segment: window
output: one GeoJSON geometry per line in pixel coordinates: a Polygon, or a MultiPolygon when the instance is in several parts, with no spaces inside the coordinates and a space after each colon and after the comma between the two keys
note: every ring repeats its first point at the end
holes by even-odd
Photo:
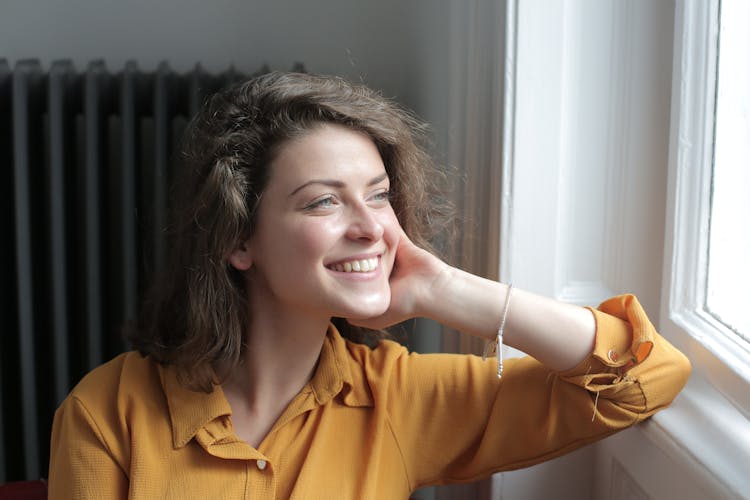
{"type": "Polygon", "coordinates": [[[692,360],[693,372],[690,381],[671,409],[655,416],[648,428],[666,450],[674,442],[693,457],[707,482],[726,489],[728,498],[750,490],[750,481],[745,466],[750,458],[750,345],[746,321],[742,316],[747,306],[747,288],[750,284],[747,268],[747,238],[750,233],[748,146],[748,35],[750,23],[746,5],[728,0],[683,0],[676,3],[667,209],[663,285],[659,326],[662,332],[692,360]],[[744,86],[744,98],[735,92],[744,86]],[[736,12],[734,8],[745,8],[745,13],[736,12]]]}
{"type": "Polygon", "coordinates": [[[733,11],[741,2],[707,0],[685,0],[676,4],[672,107],[664,277],[660,326],[663,333],[691,358],[694,372],[687,387],[675,402],[674,410],[654,416],[655,425],[684,449],[689,450],[711,477],[736,494],[750,488],[745,465],[750,459],[750,441],[747,437],[750,412],[750,342],[743,338],[747,331],[742,314],[747,305],[734,299],[750,285],[747,274],[747,250],[737,256],[732,254],[737,246],[747,244],[750,222],[748,215],[748,162],[747,93],[742,98],[732,90],[747,86],[748,63],[746,34],[750,29],[750,16],[733,11]],[[720,30],[721,10],[726,23],[720,30]],[[742,35],[745,41],[731,40],[742,35]],[[734,57],[745,58],[740,62],[733,61],[734,57]],[[745,50],[745,55],[734,51],[745,50]]]}
{"type": "Polygon", "coordinates": [[[745,342],[750,341],[750,317],[745,310],[750,301],[750,21],[750,2],[735,0],[722,0],[719,19],[718,61],[714,145],[706,300],[706,309],[726,330],[729,335],[737,335],[745,342]]]}
{"type": "Polygon", "coordinates": [[[749,277],[740,277],[748,252],[731,255],[749,234],[750,218],[738,211],[748,211],[748,161],[738,157],[742,150],[747,156],[747,96],[740,98],[737,91],[748,84],[740,81],[749,71],[746,44],[731,37],[748,37],[750,17],[734,11],[742,2],[724,0],[721,10],[717,1],[690,1],[677,3],[670,156],[670,189],[665,266],[665,288],[662,300],[662,329],[692,358],[695,374],[719,390],[743,413],[750,414],[750,344],[739,335],[748,333],[742,316],[747,303],[735,297],[742,294],[746,297],[749,277]],[[729,20],[720,31],[720,10],[729,20]],[[722,57],[720,62],[720,32],[724,38],[722,57]],[[744,117],[740,99],[744,99],[744,117]],[[739,129],[744,121],[745,133],[739,129]]]}

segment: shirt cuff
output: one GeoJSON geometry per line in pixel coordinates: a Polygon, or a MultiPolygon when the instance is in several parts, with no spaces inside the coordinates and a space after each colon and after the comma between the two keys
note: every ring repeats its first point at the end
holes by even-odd
{"type": "Polygon", "coordinates": [[[594,316],[596,324],[596,334],[594,348],[590,356],[585,359],[575,367],[562,373],[565,376],[576,376],[598,371],[607,372],[618,372],[622,374],[634,366],[643,362],[649,355],[653,347],[655,330],[642,307],[634,295],[621,295],[609,299],[601,304],[597,309],[589,308],[594,316]]]}

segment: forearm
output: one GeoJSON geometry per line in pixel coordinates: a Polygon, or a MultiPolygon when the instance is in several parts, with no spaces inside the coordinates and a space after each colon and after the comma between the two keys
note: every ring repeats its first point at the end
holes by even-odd
{"type": "MultiPolygon", "coordinates": [[[[527,353],[554,370],[566,370],[576,365],[592,352],[596,326],[591,312],[583,308],[514,288],[504,330],[504,343],[527,353]]],[[[449,268],[437,282],[431,298],[425,304],[427,316],[464,333],[489,339],[493,338],[497,331],[508,291],[508,285],[481,278],[455,268],[449,268]]]]}

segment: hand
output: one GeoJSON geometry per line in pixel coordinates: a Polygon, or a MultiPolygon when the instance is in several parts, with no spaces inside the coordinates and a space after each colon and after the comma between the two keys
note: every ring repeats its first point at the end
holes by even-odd
{"type": "Polygon", "coordinates": [[[412,318],[424,315],[425,305],[431,298],[435,283],[440,276],[451,267],[427,251],[420,248],[410,241],[406,234],[402,233],[397,249],[393,268],[389,279],[391,292],[390,306],[383,315],[370,318],[347,319],[352,324],[373,329],[382,329],[412,318]]]}

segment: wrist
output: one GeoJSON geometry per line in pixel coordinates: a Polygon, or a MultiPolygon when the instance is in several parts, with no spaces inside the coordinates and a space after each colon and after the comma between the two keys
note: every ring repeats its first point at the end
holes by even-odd
{"type": "Polygon", "coordinates": [[[430,306],[431,315],[426,316],[465,334],[487,339],[494,338],[498,330],[500,318],[508,291],[508,285],[477,276],[457,268],[447,267],[435,281],[432,291],[434,299],[430,306]]]}
{"type": "Polygon", "coordinates": [[[429,279],[424,280],[422,289],[415,303],[415,311],[417,316],[432,319],[440,322],[444,321],[443,315],[450,304],[450,298],[453,294],[452,289],[456,283],[456,275],[458,270],[438,259],[429,279]]]}

